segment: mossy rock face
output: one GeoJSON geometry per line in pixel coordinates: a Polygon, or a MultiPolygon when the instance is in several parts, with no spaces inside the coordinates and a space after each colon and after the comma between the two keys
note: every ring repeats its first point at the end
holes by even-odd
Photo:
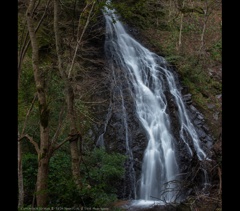
{"type": "Polygon", "coordinates": [[[160,22],[166,14],[167,13],[163,10],[162,5],[156,4],[156,2],[151,0],[147,1],[143,0],[138,0],[140,1],[126,1],[128,2],[122,1],[114,1],[114,6],[116,9],[120,14],[123,20],[127,22],[129,24],[142,29],[146,29],[152,26],[163,29],[167,29],[168,26],[164,23],[160,22]]]}

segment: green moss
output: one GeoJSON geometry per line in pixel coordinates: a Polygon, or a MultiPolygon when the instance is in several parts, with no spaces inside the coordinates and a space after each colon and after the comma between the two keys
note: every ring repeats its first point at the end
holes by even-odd
{"type": "Polygon", "coordinates": [[[221,62],[222,60],[222,44],[221,40],[216,41],[213,45],[212,45],[208,51],[209,51],[212,59],[218,62],[221,62]]]}
{"type": "Polygon", "coordinates": [[[166,24],[161,21],[163,16],[165,16],[165,11],[158,5],[156,5],[156,2],[152,0],[147,1],[143,0],[138,0],[140,1],[133,1],[123,2],[125,1],[118,2],[113,4],[116,9],[120,14],[123,19],[132,25],[136,26],[134,27],[139,27],[143,29],[147,29],[153,25],[156,27],[165,28],[169,27],[166,24]],[[158,26],[157,21],[158,19],[159,24],[158,26]]]}

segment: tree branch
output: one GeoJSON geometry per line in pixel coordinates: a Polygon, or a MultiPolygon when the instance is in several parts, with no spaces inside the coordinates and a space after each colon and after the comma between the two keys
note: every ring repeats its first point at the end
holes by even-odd
{"type": "Polygon", "coordinates": [[[31,137],[27,134],[24,135],[18,138],[18,142],[22,141],[23,138],[27,138],[29,141],[29,142],[33,144],[38,155],[40,152],[39,147],[37,143],[37,142],[34,141],[32,137],[31,137]]]}
{"type": "Polygon", "coordinates": [[[51,143],[54,144],[59,136],[60,132],[61,127],[62,129],[62,125],[63,119],[62,118],[65,106],[63,106],[60,112],[59,117],[59,123],[56,131],[52,139],[51,143]]]}
{"type": "MultiPolygon", "coordinates": [[[[92,2],[92,6],[90,10],[88,15],[87,20],[84,27],[80,37],[77,41],[77,43],[74,55],[72,61],[68,74],[68,78],[72,77],[71,76],[71,73],[75,60],[77,52],[77,51],[82,40],[83,36],[84,35],[90,20],[90,17],[95,4],[95,2],[92,2]]],[[[78,27],[78,31],[79,33],[79,29],[78,27]]],[[[81,19],[81,16],[80,17],[81,19]]]]}
{"type": "MultiPolygon", "coordinates": [[[[25,54],[27,49],[28,49],[30,43],[30,39],[27,44],[26,46],[26,44],[27,38],[29,34],[28,35],[28,31],[25,37],[22,45],[22,41],[21,43],[21,47],[19,59],[18,66],[18,72],[19,74],[21,70],[21,66],[22,60],[25,54]],[[25,46],[25,48],[23,47],[25,46]],[[23,49],[24,48],[24,51],[23,49]]],[[[38,0],[38,1],[34,9],[33,10],[32,16],[33,16],[36,10],[40,3],[40,0],[38,0]]],[[[21,40],[22,40],[23,36],[22,36],[21,40]]],[[[24,27],[25,29],[25,24],[24,27]]],[[[23,31],[24,33],[24,30],[23,31]]]]}
{"type": "Polygon", "coordinates": [[[81,103],[88,104],[101,104],[105,102],[107,102],[107,100],[100,101],[96,102],[86,102],[81,100],[80,99],[81,103]]]}
{"type": "Polygon", "coordinates": [[[73,138],[69,136],[68,137],[56,146],[53,148],[53,152],[57,150],[58,149],[67,142],[71,140],[73,138]]]}
{"type": "Polygon", "coordinates": [[[70,142],[74,141],[78,140],[76,141],[81,141],[82,139],[82,137],[80,133],[78,132],[75,134],[69,134],[67,138],[63,140],[63,141],[53,148],[53,152],[57,150],[58,149],[67,142],[70,141],[70,142]]]}
{"type": "MultiPolygon", "coordinates": [[[[25,37],[24,40],[23,46],[21,47],[18,63],[18,87],[20,83],[20,81],[19,83],[20,79],[22,63],[24,57],[27,51],[30,44],[30,40],[29,38],[27,43],[27,37],[28,39],[29,32],[27,32],[25,37]]],[[[47,4],[46,5],[45,10],[35,30],[35,34],[37,32],[44,18],[47,11],[47,9],[51,0],[48,0],[47,4]]],[[[34,8],[34,12],[37,7],[39,3],[39,1],[35,9],[34,8]]]]}
{"type": "Polygon", "coordinates": [[[37,93],[35,93],[34,97],[31,104],[30,108],[29,108],[27,113],[26,116],[22,130],[21,135],[23,135],[25,130],[28,117],[29,116],[32,109],[37,96],[37,93]]]}

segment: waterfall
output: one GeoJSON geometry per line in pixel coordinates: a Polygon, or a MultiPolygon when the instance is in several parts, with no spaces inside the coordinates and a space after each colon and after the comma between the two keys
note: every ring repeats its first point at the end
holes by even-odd
{"type": "Polygon", "coordinates": [[[106,131],[106,128],[108,123],[111,116],[112,109],[111,105],[111,101],[108,108],[108,110],[105,123],[104,124],[103,133],[101,134],[100,135],[98,138],[96,145],[96,146],[103,147],[104,149],[105,145],[104,143],[104,139],[103,137],[106,131]]]}
{"type": "MultiPolygon", "coordinates": [[[[173,182],[179,179],[180,170],[179,169],[178,153],[176,136],[173,135],[173,131],[177,130],[171,126],[171,119],[168,108],[168,101],[166,96],[166,92],[170,94],[173,101],[176,106],[179,127],[178,138],[185,146],[191,157],[195,152],[199,160],[206,160],[206,154],[201,147],[199,138],[195,129],[187,113],[182,97],[181,93],[177,87],[173,73],[169,70],[168,65],[165,59],[148,50],[127,33],[122,23],[119,21],[115,11],[105,8],[104,14],[106,21],[106,32],[105,49],[109,66],[114,76],[115,84],[118,90],[121,106],[121,110],[125,129],[126,149],[126,153],[129,157],[129,159],[133,159],[133,155],[129,143],[127,115],[123,93],[123,89],[128,89],[134,101],[135,112],[139,121],[145,130],[148,141],[143,158],[139,190],[136,198],[148,201],[158,199],[163,200],[167,202],[176,201],[177,194],[174,190],[176,184],[173,182]],[[127,87],[121,85],[121,80],[125,80],[127,87]],[[119,74],[124,78],[120,80],[118,78],[119,74]]],[[[136,178],[132,174],[132,180],[136,183],[136,178]]],[[[135,170],[131,166],[132,173],[135,170]]]]}

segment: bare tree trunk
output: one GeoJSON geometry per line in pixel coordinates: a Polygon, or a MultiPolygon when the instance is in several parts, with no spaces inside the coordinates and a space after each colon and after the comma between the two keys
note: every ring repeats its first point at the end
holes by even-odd
{"type": "MultiPolygon", "coordinates": [[[[30,44],[30,40],[28,40],[28,31],[25,36],[24,40],[22,44],[22,46],[18,55],[18,89],[20,86],[20,82],[22,63],[26,53],[30,44]]],[[[35,30],[35,34],[37,32],[47,12],[48,7],[51,0],[48,0],[48,2],[46,4],[45,10],[35,30]]],[[[37,4],[33,10],[34,11],[36,10],[40,2],[39,0],[38,0],[37,4]]]]}
{"type": "Polygon", "coordinates": [[[34,74],[34,78],[37,90],[39,104],[40,122],[40,150],[38,156],[38,163],[37,186],[37,193],[36,197],[37,201],[37,206],[41,207],[45,207],[47,204],[47,182],[49,163],[49,151],[50,147],[49,136],[49,129],[48,125],[49,117],[49,112],[46,100],[46,96],[44,88],[44,83],[43,79],[41,75],[42,74],[39,68],[39,49],[35,32],[33,16],[34,0],[29,0],[29,6],[27,10],[27,22],[29,34],[31,42],[32,50],[32,62],[34,74]]]}
{"type": "Polygon", "coordinates": [[[218,171],[219,181],[219,189],[218,194],[220,195],[222,192],[222,173],[220,167],[218,167],[218,171]]]}
{"type": "Polygon", "coordinates": [[[36,194],[37,206],[42,207],[46,207],[47,205],[47,184],[49,165],[49,161],[50,157],[49,153],[50,149],[49,142],[49,132],[48,128],[44,128],[44,126],[42,125],[40,125],[40,141],[41,139],[40,147],[40,151],[38,157],[38,164],[37,183],[37,190],[36,194]]]}
{"type": "MultiPolygon", "coordinates": [[[[78,147],[78,139],[75,139],[70,141],[70,147],[72,162],[72,171],[73,177],[78,187],[81,187],[81,183],[80,166],[80,157],[78,147]]],[[[76,121],[75,116],[76,118],[74,107],[74,95],[73,88],[70,86],[68,86],[67,98],[68,112],[68,117],[70,121],[70,135],[74,135],[78,133],[76,125],[76,121]]]]}
{"type": "Polygon", "coordinates": [[[38,165],[37,182],[37,190],[36,194],[37,204],[38,207],[46,207],[47,205],[47,182],[48,178],[49,164],[49,160],[48,156],[45,156],[39,160],[38,165]]]}
{"type": "Polygon", "coordinates": [[[205,9],[203,10],[204,12],[204,20],[203,27],[201,35],[201,44],[199,50],[199,52],[201,52],[204,46],[204,38],[206,30],[207,24],[209,17],[214,9],[218,8],[221,4],[221,2],[218,2],[214,0],[205,0],[205,9]]]}
{"type": "Polygon", "coordinates": [[[18,208],[19,208],[23,207],[24,203],[24,191],[23,180],[22,163],[22,153],[21,142],[18,142],[18,193],[19,191],[18,196],[18,208]]]}
{"type": "Polygon", "coordinates": [[[199,40],[201,40],[201,44],[199,50],[200,53],[204,45],[204,37],[206,29],[206,26],[208,18],[207,12],[208,13],[207,9],[205,10],[204,11],[204,22],[202,31],[201,35],[201,39],[199,40]]]}
{"type": "MultiPolygon", "coordinates": [[[[78,134],[76,123],[74,105],[74,91],[70,81],[70,79],[68,79],[67,75],[63,68],[62,59],[62,52],[60,48],[60,36],[58,23],[59,21],[59,11],[58,13],[59,5],[59,0],[54,0],[54,28],[56,44],[56,50],[58,58],[58,66],[61,76],[65,83],[65,88],[66,92],[65,99],[66,97],[67,108],[68,118],[70,122],[70,133],[69,135],[73,137],[76,134],[78,134]]],[[[70,142],[70,147],[72,163],[72,172],[75,182],[80,189],[81,186],[80,163],[78,145],[78,143],[77,145],[78,139],[71,139],[70,142]]]]}
{"type": "Polygon", "coordinates": [[[170,0],[169,3],[169,15],[168,13],[169,20],[168,21],[170,22],[172,12],[171,7],[172,9],[172,0],[170,0]]]}
{"type": "Polygon", "coordinates": [[[182,43],[181,41],[182,39],[182,34],[183,20],[183,12],[181,15],[180,29],[179,33],[179,37],[178,46],[180,47],[182,43]]]}
{"type": "MultiPolygon", "coordinates": [[[[180,27],[179,35],[178,48],[179,46],[179,49],[182,44],[182,34],[183,22],[183,18],[184,14],[185,13],[181,12],[180,27]]],[[[183,2],[182,7],[184,7],[184,0],[183,2]]]]}

